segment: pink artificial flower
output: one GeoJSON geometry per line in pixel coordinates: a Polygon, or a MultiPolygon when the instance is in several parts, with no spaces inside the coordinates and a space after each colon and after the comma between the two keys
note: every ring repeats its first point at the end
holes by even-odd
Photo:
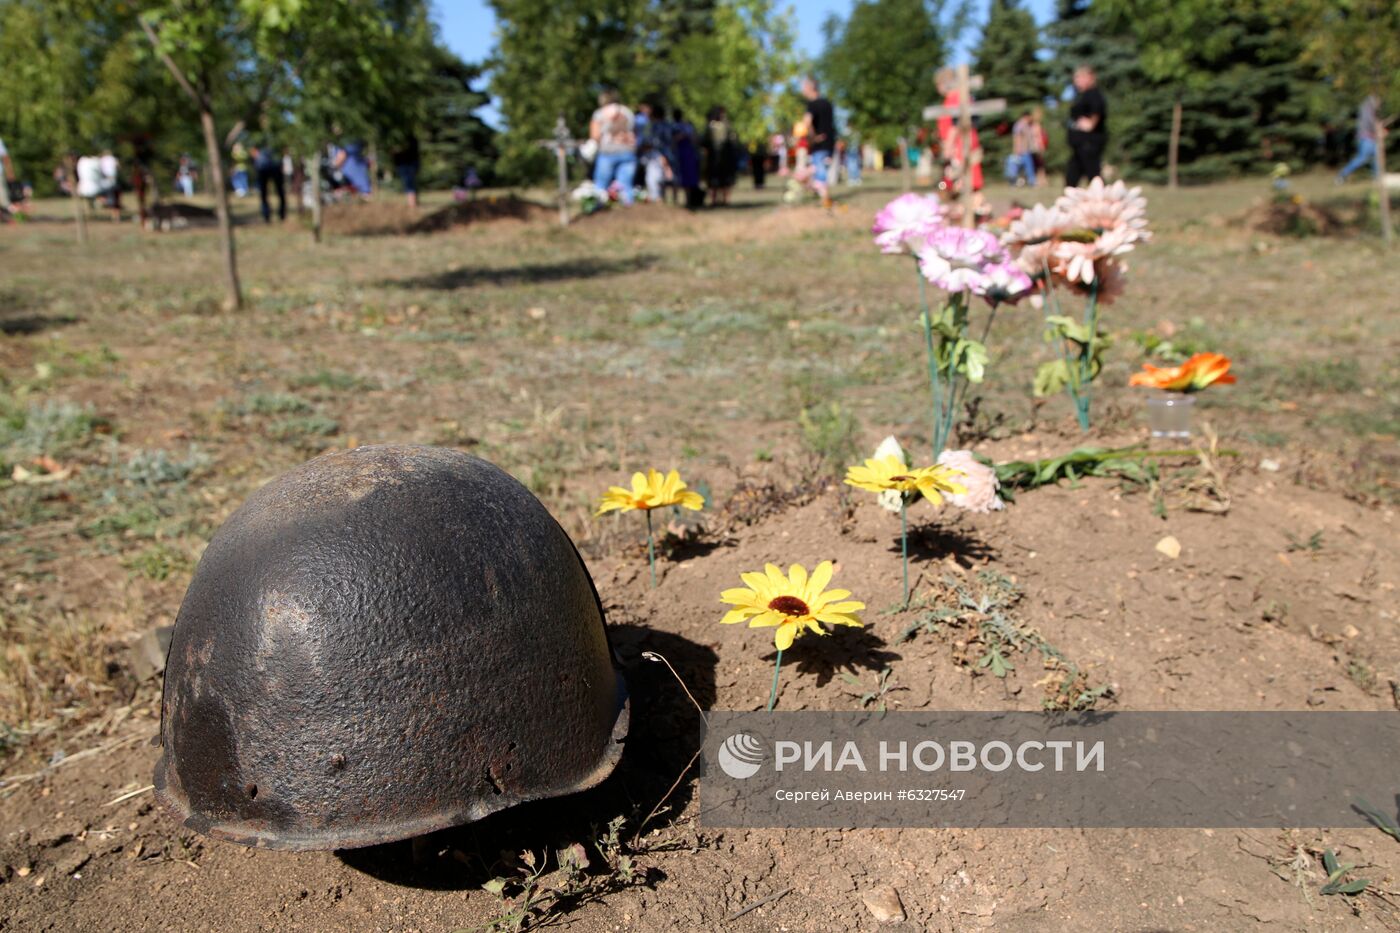
{"type": "Polygon", "coordinates": [[[914,251],[919,260],[921,274],[935,286],[947,292],[969,291],[984,296],[993,285],[987,274],[987,268],[1005,263],[1007,256],[996,236],[986,231],[944,226],[928,234],[915,244],[914,251]]]}
{"type": "Polygon", "coordinates": [[[944,207],[935,196],[907,193],[896,197],[877,213],[872,230],[876,243],[884,253],[891,254],[911,252],[908,241],[922,238],[944,223],[944,207]]]}
{"type": "Polygon", "coordinates": [[[1151,236],[1147,229],[1146,200],[1141,193],[1141,188],[1128,188],[1122,180],[1106,186],[1101,178],[1096,177],[1086,188],[1067,188],[1064,194],[1056,203],[1056,207],[1069,217],[1073,225],[1097,232],[1124,229],[1134,231],[1134,239],[1146,240],[1151,236]]]}
{"type": "Polygon", "coordinates": [[[938,464],[954,469],[962,475],[955,480],[967,489],[964,493],[956,494],[944,493],[944,497],[952,504],[967,511],[984,514],[1005,507],[998,494],[999,482],[994,469],[982,463],[968,450],[943,450],[937,458],[938,464]]]}
{"type": "Polygon", "coordinates": [[[986,266],[984,270],[985,287],[981,293],[990,303],[1014,303],[1031,294],[1034,284],[1031,278],[1014,260],[1006,260],[986,266]]]}
{"type": "Polygon", "coordinates": [[[1012,251],[1020,268],[1030,277],[1042,277],[1050,261],[1058,238],[1071,227],[1070,218],[1057,207],[1035,204],[1012,223],[1002,241],[1005,246],[1012,251]]]}

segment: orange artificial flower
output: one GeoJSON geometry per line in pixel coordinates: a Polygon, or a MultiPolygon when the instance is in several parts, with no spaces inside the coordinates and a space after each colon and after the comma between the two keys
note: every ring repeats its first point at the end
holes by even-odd
{"type": "Polygon", "coordinates": [[[1157,367],[1143,363],[1143,372],[1132,375],[1129,386],[1144,386],[1163,390],[1189,393],[1199,391],[1215,383],[1231,384],[1236,382],[1236,377],[1228,372],[1232,361],[1220,353],[1197,353],[1177,367],[1157,367]]]}

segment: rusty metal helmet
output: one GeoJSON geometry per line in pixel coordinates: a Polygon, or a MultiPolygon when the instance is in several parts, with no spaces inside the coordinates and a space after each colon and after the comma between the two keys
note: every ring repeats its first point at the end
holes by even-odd
{"type": "Polygon", "coordinates": [[[615,668],[595,587],[571,539],[527,488],[485,460],[443,448],[381,446],[324,454],[259,489],[217,530],[196,570],[175,624],[165,675],[156,795],[189,828],[229,842],[283,849],[351,848],[402,839],[472,821],[521,802],[579,791],[603,781],[620,757],[628,719],[626,684],[615,668]]]}

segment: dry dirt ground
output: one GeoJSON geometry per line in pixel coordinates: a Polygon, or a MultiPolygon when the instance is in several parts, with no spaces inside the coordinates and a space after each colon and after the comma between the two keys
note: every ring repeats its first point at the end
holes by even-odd
{"type": "MultiPolygon", "coordinates": [[[[754,198],[728,214],[676,215],[656,210],[591,218],[560,234],[545,214],[408,237],[336,237],[316,251],[299,229],[242,230],[253,307],[238,317],[218,314],[206,232],[150,237],[100,227],[86,255],[57,220],[0,232],[4,284],[5,472],[45,455],[73,473],[52,483],[5,485],[0,535],[4,757],[0,768],[0,929],[459,930],[504,923],[532,896],[533,918],[585,931],[670,929],[801,930],[875,929],[895,898],[910,930],[1400,930],[1400,844],[1376,830],[708,830],[699,823],[704,789],[683,773],[696,746],[698,715],[668,670],[642,653],[666,656],[703,708],[762,709],[774,654],[765,633],[719,625],[718,593],[764,563],[837,561],[837,580],[869,605],[865,630],[802,640],[784,659],[779,709],[1198,709],[1396,710],[1400,667],[1395,510],[1396,334],[1399,279],[1363,241],[1276,238],[1229,226],[1260,192],[1243,184],[1153,197],[1159,240],[1134,263],[1134,290],[1113,309],[1114,350],[1090,443],[1107,446],[1143,440],[1136,399],[1120,386],[1141,358],[1136,332],[1200,341],[1237,357],[1242,384],[1215,395],[1205,413],[1227,453],[1168,459],[1155,483],[1094,478],[1021,492],[1005,511],[978,517],[920,505],[911,512],[915,608],[899,610],[898,519],[830,479],[832,463],[896,430],[913,450],[927,444],[908,281],[865,245],[863,229],[889,189],[851,197],[835,218],[754,198]],[[175,825],[144,791],[153,767],[159,679],[141,677],[131,649],[146,629],[172,620],[204,540],[253,487],[320,449],[372,442],[427,442],[459,447],[503,463],[540,495],[584,548],[634,695],[633,729],[620,770],[599,788],[568,800],[530,805],[418,842],[343,853],[282,854],[211,842],[175,825]],[[605,485],[649,464],[679,466],[711,495],[703,526],[668,538],[652,590],[634,520],[593,521],[588,506],[605,485]],[[974,614],[933,611],[990,591],[1021,627],[1004,679],[976,663],[991,647],[974,614]],[[1360,896],[1320,895],[1326,848],[1372,883],[1360,896]],[[557,852],[578,842],[591,864],[581,872],[560,871],[557,852]],[[1170,534],[1182,547],[1174,559],[1155,549],[1170,534]]],[[[962,436],[997,461],[1053,455],[1083,443],[1063,400],[1029,401],[1027,361],[1042,353],[1037,326],[1020,323],[992,343],[998,367],[962,436]]]]}

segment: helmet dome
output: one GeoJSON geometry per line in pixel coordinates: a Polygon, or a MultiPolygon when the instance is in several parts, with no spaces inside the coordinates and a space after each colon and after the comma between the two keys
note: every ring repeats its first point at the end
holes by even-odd
{"type": "Polygon", "coordinates": [[[297,467],[258,490],[215,533],[195,572],[174,627],[165,676],[156,795],[186,826],[213,837],[247,845],[289,849],[349,848],[392,841],[479,819],[516,803],[575,792],[602,782],[620,758],[628,721],[627,687],[614,667],[596,589],[573,543],[538,500],[507,473],[480,458],[441,448],[382,446],[330,453],[297,467]]]}

